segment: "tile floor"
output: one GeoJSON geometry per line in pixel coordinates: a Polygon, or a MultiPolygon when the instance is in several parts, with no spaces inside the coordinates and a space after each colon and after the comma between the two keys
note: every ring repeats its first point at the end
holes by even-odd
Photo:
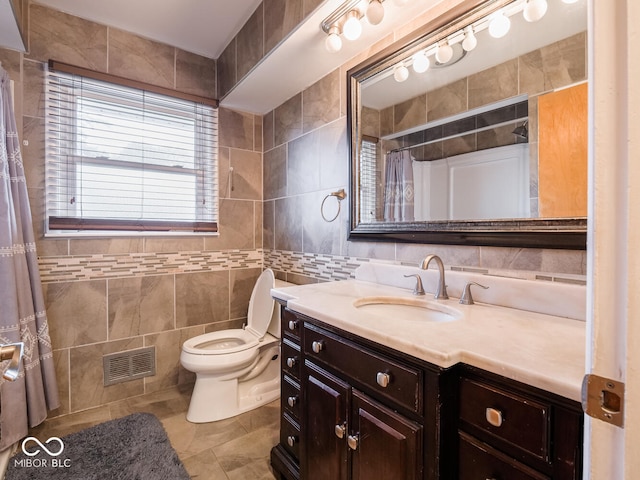
{"type": "Polygon", "coordinates": [[[30,434],[39,438],[60,437],[103,422],[137,412],[151,412],[160,419],[174,448],[183,462],[192,479],[203,480],[274,480],[269,464],[269,454],[272,447],[278,442],[280,405],[278,400],[267,405],[230,419],[204,424],[188,423],[186,416],[192,386],[186,386],[127,399],[78,413],[46,420],[43,424],[33,429],[30,434]]]}

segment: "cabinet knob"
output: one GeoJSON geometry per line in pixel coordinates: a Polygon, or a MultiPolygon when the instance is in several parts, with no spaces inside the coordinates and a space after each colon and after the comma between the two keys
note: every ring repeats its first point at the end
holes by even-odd
{"type": "Polygon", "coordinates": [[[287,437],[287,444],[290,446],[288,447],[293,447],[295,444],[297,440],[295,436],[290,435],[290,436],[287,437]]]}
{"type": "Polygon", "coordinates": [[[294,320],[290,320],[288,323],[288,328],[291,330],[296,330],[298,327],[298,321],[294,320]]]}
{"type": "Polygon", "coordinates": [[[358,446],[359,439],[358,435],[349,435],[347,438],[347,443],[350,449],[355,450],[353,451],[357,450],[358,446]]]}
{"type": "Polygon", "coordinates": [[[289,407],[294,407],[298,400],[298,397],[296,396],[289,396],[287,400],[289,407]]]}
{"type": "Polygon", "coordinates": [[[336,436],[341,439],[345,437],[344,436],[346,432],[346,423],[342,424],[339,424],[335,425],[334,430],[336,436]]]}
{"type": "Polygon", "coordinates": [[[496,427],[500,427],[504,421],[502,411],[492,408],[486,408],[486,419],[488,423],[496,427]]]}
{"type": "Polygon", "coordinates": [[[289,368],[293,368],[297,363],[297,361],[295,357],[288,357],[286,361],[286,363],[289,368]]]}
{"type": "Polygon", "coordinates": [[[391,380],[390,374],[383,372],[378,372],[376,376],[376,381],[378,385],[384,388],[386,388],[389,384],[391,380]]]}
{"type": "Polygon", "coordinates": [[[312,344],[312,348],[313,352],[317,354],[321,352],[324,348],[324,343],[321,339],[320,341],[313,341],[312,344]]]}

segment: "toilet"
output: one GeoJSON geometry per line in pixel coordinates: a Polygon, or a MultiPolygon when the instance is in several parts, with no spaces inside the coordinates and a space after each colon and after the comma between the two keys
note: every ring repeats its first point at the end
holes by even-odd
{"type": "Polygon", "coordinates": [[[266,269],[257,280],[250,298],[247,321],[247,325],[242,329],[228,329],[196,336],[183,343],[180,361],[185,369],[196,373],[196,380],[187,415],[187,420],[194,423],[204,423],[225,419],[253,409],[279,398],[280,394],[280,309],[269,293],[274,286],[293,285],[276,279],[271,269],[266,269]]]}

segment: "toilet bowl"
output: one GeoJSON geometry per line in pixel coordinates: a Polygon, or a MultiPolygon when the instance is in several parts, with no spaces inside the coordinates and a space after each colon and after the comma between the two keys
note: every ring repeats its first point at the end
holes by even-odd
{"type": "Polygon", "coordinates": [[[231,329],[218,331],[196,336],[183,343],[180,359],[183,368],[196,373],[196,380],[187,415],[187,420],[194,423],[203,423],[225,419],[253,409],[277,399],[280,394],[280,309],[270,295],[270,289],[276,286],[291,285],[275,279],[273,272],[267,268],[257,280],[250,299],[246,327],[242,329],[231,329]]]}

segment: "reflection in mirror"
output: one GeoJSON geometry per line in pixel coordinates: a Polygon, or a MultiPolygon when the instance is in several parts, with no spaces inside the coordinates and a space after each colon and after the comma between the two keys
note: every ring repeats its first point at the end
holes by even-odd
{"type": "Polygon", "coordinates": [[[528,228],[523,220],[563,219],[572,220],[587,217],[587,28],[586,1],[568,4],[560,0],[547,0],[547,11],[529,7],[542,2],[490,1],[461,16],[458,20],[401,47],[397,52],[352,73],[352,98],[357,98],[352,125],[354,186],[358,191],[358,205],[353,210],[352,229],[362,225],[382,225],[426,222],[425,229],[446,230],[450,222],[465,223],[472,230],[476,221],[491,222],[498,220],[519,221],[517,229],[528,228]],[[504,25],[511,24],[507,32],[496,32],[496,26],[504,25]]]}

